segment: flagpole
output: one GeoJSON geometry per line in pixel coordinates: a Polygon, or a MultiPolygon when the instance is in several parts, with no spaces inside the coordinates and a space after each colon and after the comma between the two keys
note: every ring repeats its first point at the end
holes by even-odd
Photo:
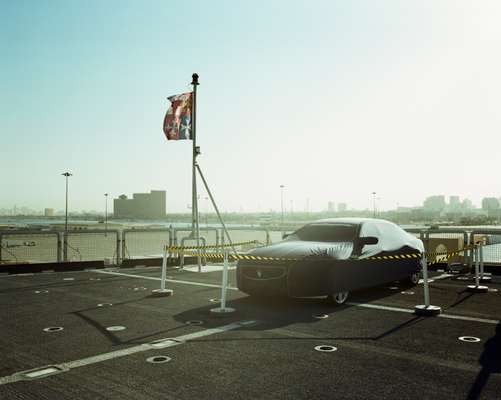
{"type": "MultiPolygon", "coordinates": [[[[198,202],[196,178],[196,158],[199,153],[199,149],[196,145],[196,109],[197,87],[199,84],[198,79],[199,77],[197,73],[193,73],[192,76],[193,93],[192,112],[192,119],[191,123],[193,148],[192,167],[192,237],[196,237],[197,248],[199,248],[200,244],[199,218],[198,211],[198,202]]],[[[199,255],[197,257],[198,270],[201,271],[201,259],[199,255]]],[[[197,249],[197,253],[199,254],[201,250],[197,249]]]]}

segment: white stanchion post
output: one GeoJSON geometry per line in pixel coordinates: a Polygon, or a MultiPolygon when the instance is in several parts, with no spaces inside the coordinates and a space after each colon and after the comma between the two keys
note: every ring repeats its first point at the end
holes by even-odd
{"type": "Polygon", "coordinates": [[[483,251],[484,243],[482,242],[480,246],[479,253],[480,251],[480,282],[491,282],[492,280],[492,278],[490,274],[486,274],[484,270],[484,262],[483,251]]]}
{"type": "Polygon", "coordinates": [[[468,285],[467,290],[473,292],[484,293],[488,291],[488,287],[486,286],[481,286],[480,283],[480,279],[479,268],[480,260],[481,244],[476,246],[475,246],[474,250],[475,266],[475,285],[468,285]]]}
{"type": "Polygon", "coordinates": [[[236,311],[235,309],[230,307],[226,307],[226,293],[228,281],[228,269],[229,265],[228,258],[228,251],[226,250],[224,251],[223,266],[222,280],[221,299],[221,307],[215,308],[210,310],[212,314],[220,316],[230,314],[236,311]]]}
{"type": "Polygon", "coordinates": [[[426,254],[423,254],[421,261],[423,277],[424,305],[415,305],[415,314],[420,315],[428,316],[432,316],[440,314],[442,310],[439,306],[430,305],[429,285],[428,278],[428,274],[426,254]]]}
{"type": "Polygon", "coordinates": [[[162,266],[161,277],[161,285],[160,289],[156,289],[152,290],[152,294],[159,297],[165,297],[169,296],[173,294],[173,290],[169,289],[166,289],[166,277],[167,261],[169,254],[167,246],[164,247],[162,266]]]}

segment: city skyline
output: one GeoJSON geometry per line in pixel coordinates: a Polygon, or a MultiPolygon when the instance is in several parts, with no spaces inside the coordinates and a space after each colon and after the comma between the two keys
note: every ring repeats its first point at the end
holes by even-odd
{"type": "MultiPolygon", "coordinates": [[[[391,1],[370,2],[318,1],[313,4],[281,0],[234,4],[228,1],[206,4],[194,1],[173,2],[95,1],[85,2],[31,2],[29,7],[15,1],[2,4],[1,48],[3,74],[0,125],[4,153],[0,161],[2,174],[0,209],[18,204],[30,207],[64,209],[64,171],[69,171],[69,209],[104,209],[104,192],[113,195],[159,189],[168,191],[167,210],[173,212],[188,212],[191,199],[191,140],[167,142],[161,128],[169,96],[189,91],[192,72],[200,75],[197,105],[197,143],[202,148],[199,162],[221,211],[280,209],[282,184],[286,208],[318,210],[325,208],[328,201],[345,202],[353,209],[373,209],[372,192],[376,192],[380,210],[413,205],[435,193],[452,193],[479,205],[483,197],[497,196],[498,161],[501,157],[501,116],[498,111],[501,100],[501,55],[494,50],[501,39],[501,3],[494,1],[395,2],[391,1]]],[[[199,184],[201,198],[208,196],[199,184]]]]}

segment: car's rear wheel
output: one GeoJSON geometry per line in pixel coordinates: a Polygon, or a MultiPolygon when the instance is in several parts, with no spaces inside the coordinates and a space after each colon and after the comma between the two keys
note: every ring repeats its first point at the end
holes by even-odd
{"type": "Polygon", "coordinates": [[[403,280],[403,282],[405,285],[416,286],[419,282],[420,277],[420,273],[418,272],[414,272],[416,273],[413,273],[407,278],[403,280]]]}
{"type": "Polygon", "coordinates": [[[348,298],[349,294],[348,290],[344,292],[341,292],[328,296],[329,301],[333,303],[334,304],[338,304],[340,305],[345,303],[348,298]]]}

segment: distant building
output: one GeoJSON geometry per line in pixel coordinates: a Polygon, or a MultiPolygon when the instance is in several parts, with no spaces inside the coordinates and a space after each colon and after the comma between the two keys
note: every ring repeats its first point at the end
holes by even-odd
{"type": "Polygon", "coordinates": [[[462,208],[465,210],[470,210],[474,209],[474,207],[472,201],[468,199],[464,199],[462,202],[462,208]]]}
{"type": "Polygon", "coordinates": [[[495,210],[500,208],[500,203],[498,199],[494,197],[487,197],[482,199],[482,209],[485,210],[495,210]]]}
{"type": "Polygon", "coordinates": [[[338,212],[345,212],[347,209],[347,204],[345,203],[338,203],[338,212]]]}
{"type": "Polygon", "coordinates": [[[436,196],[431,196],[425,199],[424,204],[423,202],[423,207],[425,210],[432,211],[440,212],[445,208],[446,204],[445,200],[445,196],[441,195],[434,195],[436,196]]]}
{"type": "Polygon", "coordinates": [[[157,191],[153,190],[148,193],[134,193],[132,198],[130,199],[125,195],[121,195],[118,199],[114,199],[114,203],[113,216],[116,218],[144,218],[148,219],[163,218],[166,216],[166,191],[157,191]]]}
{"type": "Polygon", "coordinates": [[[458,196],[450,196],[449,199],[449,206],[452,210],[456,210],[460,208],[461,206],[460,197],[458,196]]]}
{"type": "Polygon", "coordinates": [[[54,215],[54,209],[52,208],[45,208],[44,211],[44,216],[47,217],[53,217],[54,215]]]}
{"type": "Polygon", "coordinates": [[[328,206],[327,208],[328,212],[334,212],[335,210],[335,206],[334,202],[330,201],[328,202],[328,206]]]}

